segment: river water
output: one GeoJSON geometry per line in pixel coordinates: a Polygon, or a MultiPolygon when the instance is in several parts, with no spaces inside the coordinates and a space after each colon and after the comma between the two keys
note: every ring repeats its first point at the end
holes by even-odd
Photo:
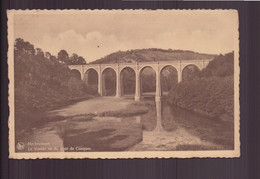
{"type": "Polygon", "coordinates": [[[22,141],[26,143],[26,149],[31,152],[48,151],[52,152],[59,151],[70,151],[70,147],[76,147],[79,152],[91,150],[91,151],[112,150],[144,151],[187,150],[221,150],[233,148],[233,123],[211,118],[173,106],[169,105],[166,100],[154,102],[154,99],[146,99],[148,110],[146,114],[127,117],[102,117],[95,115],[105,111],[119,110],[127,108],[127,105],[134,101],[127,99],[117,99],[108,97],[98,98],[83,101],[59,110],[52,111],[48,114],[52,116],[58,115],[64,116],[64,120],[53,121],[34,128],[28,133],[27,137],[22,141]]]}

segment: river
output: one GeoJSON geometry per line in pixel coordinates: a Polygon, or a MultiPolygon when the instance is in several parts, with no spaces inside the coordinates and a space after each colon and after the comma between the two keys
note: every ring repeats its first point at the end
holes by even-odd
{"type": "Polygon", "coordinates": [[[211,118],[189,111],[168,104],[166,100],[154,102],[154,99],[149,98],[144,101],[148,109],[147,113],[140,115],[132,115],[128,117],[102,117],[97,114],[104,112],[117,110],[127,110],[129,104],[134,103],[131,99],[107,97],[101,97],[84,101],[65,107],[61,109],[49,112],[49,116],[64,116],[63,120],[52,121],[40,126],[34,128],[28,133],[23,141],[26,145],[26,149],[31,152],[48,151],[52,152],[65,151],[72,152],[95,151],[161,151],[184,150],[216,150],[233,149],[233,123],[211,118]]]}

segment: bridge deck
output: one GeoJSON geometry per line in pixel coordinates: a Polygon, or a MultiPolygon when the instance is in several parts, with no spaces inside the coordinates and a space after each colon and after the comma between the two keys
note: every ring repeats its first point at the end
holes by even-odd
{"type": "Polygon", "coordinates": [[[144,62],[128,63],[108,63],[92,64],[92,63],[81,65],[69,65],[69,67],[86,66],[86,67],[89,66],[116,66],[120,65],[121,66],[133,66],[137,64],[142,65],[143,65],[162,64],[160,65],[169,64],[175,64],[184,63],[182,64],[189,63],[196,63],[204,61],[204,62],[208,62],[214,59],[197,59],[195,60],[182,60],[166,61],[158,61],[144,62]]]}

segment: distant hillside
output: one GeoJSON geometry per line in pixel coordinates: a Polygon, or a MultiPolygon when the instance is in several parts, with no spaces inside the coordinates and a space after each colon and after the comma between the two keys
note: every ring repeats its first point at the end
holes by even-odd
{"type": "Polygon", "coordinates": [[[170,49],[166,50],[160,49],[150,48],[152,49],[140,49],[128,51],[119,51],[106,56],[93,62],[91,62],[92,64],[109,63],[129,63],[142,62],[163,61],[184,60],[204,59],[213,58],[217,55],[207,54],[197,53],[192,51],[174,50],[170,49]]]}

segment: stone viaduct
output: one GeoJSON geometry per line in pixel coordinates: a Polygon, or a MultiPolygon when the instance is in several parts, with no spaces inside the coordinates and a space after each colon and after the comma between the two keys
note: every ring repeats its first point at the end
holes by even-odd
{"type": "Polygon", "coordinates": [[[160,76],[161,72],[165,67],[170,66],[171,66],[176,69],[176,70],[178,74],[178,82],[182,82],[182,73],[185,68],[186,67],[190,65],[194,65],[198,67],[199,70],[201,70],[207,66],[208,64],[212,59],[205,59],[201,60],[190,60],[174,61],[170,61],[148,62],[126,63],[121,63],[101,64],[97,64],[75,65],[69,65],[70,70],[77,70],[79,71],[81,75],[81,79],[83,80],[84,75],[88,70],[92,69],[96,71],[98,75],[98,92],[102,97],[102,81],[103,81],[102,77],[103,71],[109,68],[114,70],[116,74],[116,97],[120,97],[121,95],[121,84],[120,75],[122,70],[128,67],[134,70],[136,76],[135,93],[135,101],[139,101],[141,96],[140,87],[140,75],[142,70],[146,67],[151,67],[156,73],[156,88],[155,99],[156,101],[160,101],[161,95],[161,87],[160,76]]]}

